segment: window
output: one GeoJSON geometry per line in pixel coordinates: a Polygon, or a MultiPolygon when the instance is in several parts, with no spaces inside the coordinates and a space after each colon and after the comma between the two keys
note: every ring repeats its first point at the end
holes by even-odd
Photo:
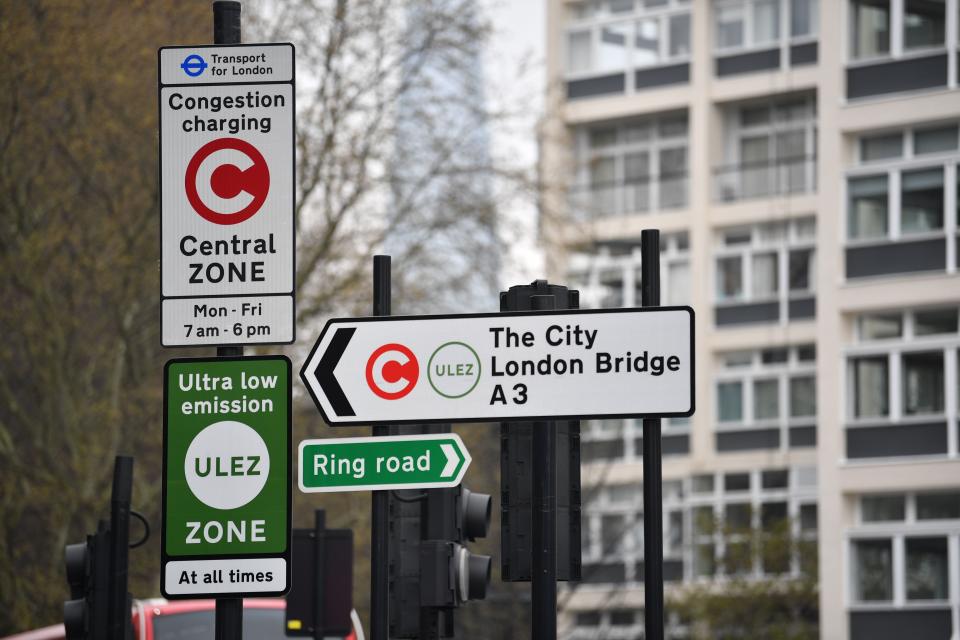
{"type": "Polygon", "coordinates": [[[789,252],[789,273],[788,284],[791,292],[803,292],[812,290],[812,283],[815,279],[815,270],[814,253],[812,249],[802,249],[789,252]]]}
{"type": "Polygon", "coordinates": [[[742,392],[742,383],[738,382],[725,382],[718,384],[719,414],[719,418],[720,422],[739,422],[743,420],[742,392]]]}
{"type": "Polygon", "coordinates": [[[731,492],[750,491],[750,473],[729,473],[724,475],[724,488],[725,492],[731,492]]]}
{"type": "Polygon", "coordinates": [[[744,45],[744,27],[745,5],[741,2],[715,6],[716,36],[717,49],[734,48],[744,45]]]}
{"type": "Polygon", "coordinates": [[[854,418],[880,417],[887,416],[889,412],[888,397],[888,359],[884,356],[876,357],[853,358],[854,402],[854,418]]]}
{"type": "Polygon", "coordinates": [[[935,309],[937,310],[921,311],[915,312],[915,323],[914,327],[915,335],[920,336],[935,335],[955,333],[958,331],[958,316],[957,309],[935,309]]]}
{"type": "Polygon", "coordinates": [[[754,418],[759,421],[764,420],[774,420],[778,419],[780,415],[779,402],[779,382],[777,378],[770,380],[755,380],[753,389],[754,399],[754,418]]]}
{"type": "Polygon", "coordinates": [[[571,190],[571,207],[582,215],[597,217],[635,214],[685,206],[687,198],[687,138],[686,113],[665,115],[661,118],[650,118],[626,121],[618,125],[606,125],[580,128],[576,136],[576,166],[574,184],[571,190]]]}
{"type": "Polygon", "coordinates": [[[917,129],[913,131],[914,153],[918,155],[955,151],[958,145],[957,134],[958,126],[954,124],[946,127],[941,126],[930,128],[917,129]]]}
{"type": "Polygon", "coordinates": [[[817,27],[817,0],[714,0],[714,37],[715,49],[719,51],[732,49],[776,46],[781,38],[781,14],[786,11],[789,21],[789,38],[805,38],[815,34],[817,27]]]}
{"type": "Polygon", "coordinates": [[[942,47],[945,43],[946,4],[944,0],[850,0],[850,57],[855,60],[875,58],[890,55],[897,57],[906,52],[942,47]],[[898,39],[891,36],[894,31],[902,36],[898,39]]]}
{"type": "Polygon", "coordinates": [[[855,600],[860,602],[883,601],[891,601],[893,597],[892,552],[892,545],[890,540],[858,540],[853,543],[854,549],[854,578],[855,600]]]}
{"type": "Polygon", "coordinates": [[[886,175],[851,178],[848,183],[849,198],[848,229],[848,234],[851,239],[881,238],[887,236],[888,226],[888,180],[886,175]]]}
{"type": "Polygon", "coordinates": [[[591,35],[590,30],[578,30],[567,33],[567,68],[570,73],[579,73],[588,71],[592,68],[591,35]]]}
{"type": "Polygon", "coordinates": [[[943,537],[912,537],[905,540],[906,560],[906,598],[911,601],[936,600],[946,600],[949,594],[948,583],[948,566],[947,539],[943,537]]]}
{"type": "Polygon", "coordinates": [[[797,297],[808,297],[814,292],[815,264],[814,237],[800,234],[807,219],[799,219],[788,223],[760,224],[744,228],[733,228],[719,232],[715,261],[715,295],[718,304],[750,302],[781,302],[797,297]],[[786,291],[780,281],[786,269],[786,291]]]}
{"type": "Polygon", "coordinates": [[[905,415],[939,414],[944,411],[944,366],[943,351],[936,352],[912,353],[903,355],[903,407],[905,415]]]}
{"type": "Polygon", "coordinates": [[[601,534],[602,548],[605,555],[609,553],[618,551],[622,545],[627,529],[625,516],[618,514],[610,514],[601,516],[601,534]]]}
{"type": "Polygon", "coordinates": [[[901,521],[905,520],[905,499],[903,495],[876,495],[872,496],[863,496],[860,501],[861,509],[861,521],[867,523],[901,521]]]}
{"type": "Polygon", "coordinates": [[[777,296],[779,285],[779,279],[778,258],[776,253],[761,253],[753,255],[753,295],[754,299],[758,299],[777,296]]]}
{"type": "Polygon", "coordinates": [[[743,284],[742,261],[740,255],[718,259],[717,264],[717,296],[719,300],[735,299],[743,296],[743,284]]]}
{"type": "Polygon", "coordinates": [[[799,376],[790,378],[789,400],[790,404],[790,418],[801,418],[812,417],[816,415],[816,391],[815,378],[812,376],[799,376]]]}
{"type": "Polygon", "coordinates": [[[750,428],[759,426],[785,428],[791,424],[812,424],[816,414],[815,360],[807,344],[791,347],[771,348],[742,352],[735,352],[720,355],[722,371],[718,373],[717,387],[718,407],[718,422],[725,428],[735,425],[750,428]],[[781,394],[786,386],[788,390],[786,397],[787,407],[781,400],[781,394]]]}
{"type": "Polygon", "coordinates": [[[945,0],[904,0],[904,48],[908,50],[942,46],[944,42],[945,28],[945,0]]]}
{"type": "Polygon", "coordinates": [[[764,470],[761,475],[761,485],[764,490],[770,490],[787,489],[789,482],[789,472],[785,469],[776,469],[772,470],[764,470]]]}
{"type": "Polygon", "coordinates": [[[816,34],[818,17],[817,12],[817,0],[790,0],[790,35],[793,37],[802,37],[816,34]]]}
{"type": "Polygon", "coordinates": [[[960,493],[954,492],[940,492],[936,493],[921,493],[916,495],[916,516],[918,520],[960,519],[960,493]]]}
{"type": "Polygon", "coordinates": [[[901,229],[904,234],[929,232],[943,228],[944,194],[944,180],[942,167],[930,170],[926,170],[903,172],[902,176],[901,215],[901,229]]]}
{"type": "Polygon", "coordinates": [[[800,506],[800,527],[801,531],[817,531],[818,525],[818,509],[816,504],[805,504],[800,506]]]}
{"type": "Polygon", "coordinates": [[[631,1],[611,2],[588,9],[583,2],[575,6],[571,16],[571,24],[566,33],[566,69],[570,75],[625,73],[634,68],[640,68],[686,60],[690,54],[690,6],[682,0],[664,0],[660,2],[635,3],[631,1]]]}
{"type": "Polygon", "coordinates": [[[726,109],[724,156],[727,164],[715,171],[718,182],[718,200],[725,201],[811,191],[815,183],[814,161],[816,142],[816,98],[811,94],[772,99],[761,102],[749,102],[726,109]]]}
{"type": "Polygon", "coordinates": [[[757,44],[772,43],[779,39],[779,31],[780,19],[779,14],[780,0],[753,0],[753,43],[757,44]]]}
{"type": "Polygon", "coordinates": [[[859,137],[859,162],[867,170],[853,169],[847,179],[848,202],[847,206],[848,238],[852,240],[898,240],[903,236],[943,233],[947,214],[947,184],[960,179],[955,160],[960,145],[957,123],[925,125],[903,130],[859,137]],[[865,167],[878,162],[894,165],[882,171],[865,167]]]}
{"type": "Polygon", "coordinates": [[[902,318],[902,314],[870,314],[859,317],[860,340],[877,340],[894,338],[898,338],[902,336],[903,329],[902,318]]]}
{"type": "Polygon", "coordinates": [[[851,48],[851,56],[855,59],[869,58],[884,55],[890,52],[891,13],[890,6],[890,0],[850,0],[851,11],[850,18],[851,32],[850,36],[851,48]]]}
{"type": "Polygon", "coordinates": [[[860,139],[860,156],[861,162],[870,162],[898,158],[903,155],[903,132],[898,132],[893,134],[884,134],[869,136],[865,136],[860,139]]]}
{"type": "Polygon", "coordinates": [[[691,54],[690,37],[690,17],[689,13],[684,13],[670,16],[669,21],[669,54],[671,58],[687,56],[691,54]]]}
{"type": "Polygon", "coordinates": [[[692,477],[692,492],[698,494],[711,494],[714,490],[714,476],[711,474],[699,474],[692,477]]]}
{"type": "Polygon", "coordinates": [[[736,531],[749,531],[752,527],[752,511],[750,503],[729,503],[725,505],[724,518],[725,527],[729,530],[736,531]]]}

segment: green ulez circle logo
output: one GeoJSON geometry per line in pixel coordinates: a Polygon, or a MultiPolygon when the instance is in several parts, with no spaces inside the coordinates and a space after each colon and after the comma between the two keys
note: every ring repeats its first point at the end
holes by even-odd
{"type": "Polygon", "coordinates": [[[442,345],[435,350],[428,361],[428,380],[433,390],[443,397],[454,399],[463,397],[470,393],[478,385],[481,369],[480,360],[475,350],[466,343],[457,341],[451,341],[442,345]]]}

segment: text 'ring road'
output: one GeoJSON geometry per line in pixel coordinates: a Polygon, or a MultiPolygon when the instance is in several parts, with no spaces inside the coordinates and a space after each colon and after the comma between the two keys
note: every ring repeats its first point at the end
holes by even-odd
{"type": "Polygon", "coordinates": [[[188,201],[199,215],[210,222],[221,225],[233,225],[247,220],[259,211],[266,199],[270,184],[269,170],[266,161],[258,149],[248,142],[235,138],[220,138],[207,143],[196,152],[188,164],[185,175],[185,188],[188,201]]]}

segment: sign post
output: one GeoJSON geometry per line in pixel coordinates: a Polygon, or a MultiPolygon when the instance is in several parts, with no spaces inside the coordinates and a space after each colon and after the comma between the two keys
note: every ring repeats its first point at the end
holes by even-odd
{"type": "Polygon", "coordinates": [[[454,487],[459,485],[472,459],[459,436],[452,433],[399,436],[304,440],[299,445],[299,489],[306,493],[406,489],[429,489],[454,487]]]}
{"type": "MultiPolygon", "coordinates": [[[[161,220],[162,345],[167,346],[292,343],[294,339],[294,50],[291,44],[233,44],[229,46],[162,47],[159,52],[159,73],[161,220]]],[[[239,43],[239,18],[235,41],[239,43]]]]}
{"type": "Polygon", "coordinates": [[[516,312],[465,315],[338,319],[327,322],[300,374],[328,425],[546,420],[691,415],[694,409],[693,309],[686,307],[663,307],[655,309],[619,309],[516,312]]]}
{"type": "Polygon", "coordinates": [[[263,357],[169,360],[164,377],[163,500],[161,592],[167,598],[282,596],[290,586],[291,404],[290,360],[280,355],[263,357]]]}

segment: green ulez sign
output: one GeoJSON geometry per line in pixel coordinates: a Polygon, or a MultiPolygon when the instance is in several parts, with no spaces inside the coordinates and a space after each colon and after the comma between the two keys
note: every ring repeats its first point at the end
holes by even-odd
{"type": "Polygon", "coordinates": [[[454,487],[460,483],[472,459],[458,434],[441,434],[304,440],[299,445],[299,487],[305,493],[454,487]]]}
{"type": "Polygon", "coordinates": [[[291,455],[291,363],[286,357],[261,357],[170,360],[165,367],[164,408],[163,517],[161,591],[167,597],[213,597],[219,595],[282,595],[289,586],[291,455]]]}

